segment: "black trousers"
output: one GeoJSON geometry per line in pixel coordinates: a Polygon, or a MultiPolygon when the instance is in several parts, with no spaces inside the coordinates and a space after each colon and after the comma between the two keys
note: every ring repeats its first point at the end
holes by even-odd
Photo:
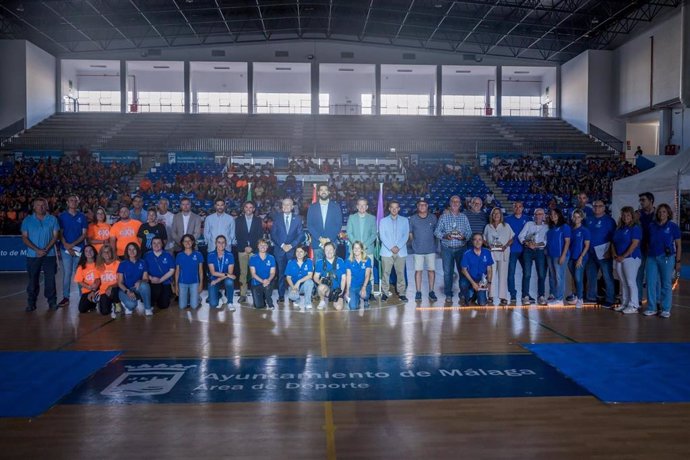
{"type": "Polygon", "coordinates": [[[103,315],[109,315],[112,311],[112,307],[113,303],[119,302],[119,288],[116,286],[112,286],[110,296],[106,294],[101,294],[98,307],[100,313],[103,315]]]}
{"type": "Polygon", "coordinates": [[[92,302],[89,298],[88,299],[89,293],[82,293],[79,303],[78,308],[80,313],[85,313],[89,311],[97,308],[97,306],[96,302],[92,302]]]}
{"type": "Polygon", "coordinates": [[[170,302],[172,297],[172,290],[170,284],[155,284],[149,283],[150,288],[151,292],[151,305],[156,306],[160,309],[166,309],[170,306],[170,302]]]}
{"type": "Polygon", "coordinates": [[[44,256],[42,257],[27,257],[27,270],[29,278],[27,288],[27,299],[29,306],[35,307],[40,289],[39,284],[41,271],[43,271],[45,280],[44,289],[44,294],[49,306],[54,306],[57,302],[56,280],[57,262],[56,256],[44,256]]]}
{"type": "Polygon", "coordinates": [[[272,283],[267,287],[260,285],[256,286],[252,285],[251,288],[254,308],[261,309],[266,307],[273,308],[273,303],[272,296],[273,288],[272,283]]]}

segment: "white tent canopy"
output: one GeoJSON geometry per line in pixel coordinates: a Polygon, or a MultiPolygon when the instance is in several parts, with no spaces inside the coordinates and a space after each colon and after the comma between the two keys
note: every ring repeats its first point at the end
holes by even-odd
{"type": "Polygon", "coordinates": [[[674,221],[679,222],[679,195],[681,190],[690,190],[690,150],[673,157],[659,157],[656,166],[639,174],[618,180],[613,183],[611,212],[613,216],[617,218],[623,206],[631,206],[636,210],[639,206],[639,193],[650,192],[655,195],[655,204],[667,203],[673,209],[674,221]]]}

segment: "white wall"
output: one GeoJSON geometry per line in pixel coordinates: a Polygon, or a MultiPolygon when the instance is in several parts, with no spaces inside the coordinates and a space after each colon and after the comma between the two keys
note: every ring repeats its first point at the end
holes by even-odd
{"type": "Polygon", "coordinates": [[[136,77],[136,87],[138,92],[144,91],[161,92],[184,92],[184,76],[183,72],[170,69],[162,69],[160,70],[128,70],[128,91],[131,90],[132,80],[132,75],[136,77]]]}
{"type": "Polygon", "coordinates": [[[26,100],[27,128],[56,113],[56,61],[55,57],[38,47],[27,41],[26,44],[26,92],[27,96],[26,100]]]}
{"type": "Polygon", "coordinates": [[[344,105],[346,104],[361,105],[361,94],[373,94],[375,91],[375,77],[374,73],[341,72],[327,72],[329,73],[321,72],[319,79],[319,93],[329,93],[329,104],[334,105],[344,105]]]}
{"type": "Polygon", "coordinates": [[[626,133],[625,124],[617,118],[616,103],[613,88],[615,84],[613,52],[604,50],[589,50],[588,55],[588,122],[594,125],[619,139],[624,140],[626,133]]]}
{"type": "MultiPolygon", "coordinates": [[[[298,71],[259,70],[255,65],[254,72],[254,92],[273,93],[311,93],[311,76],[310,72],[298,71]]],[[[292,67],[287,63],[283,65],[278,64],[277,67],[292,67]]]]}
{"type": "Polygon", "coordinates": [[[631,150],[626,152],[626,157],[632,157],[638,145],[639,147],[640,145],[645,155],[658,155],[658,125],[651,123],[628,123],[627,128],[626,139],[630,142],[631,150]]]}
{"type": "Polygon", "coordinates": [[[22,118],[26,118],[26,70],[25,63],[26,49],[25,42],[21,40],[0,40],[0,58],[3,62],[0,66],[0,130],[22,118]]]}
{"type": "Polygon", "coordinates": [[[220,71],[217,70],[213,71],[192,71],[190,76],[192,89],[192,93],[201,92],[247,92],[247,85],[246,70],[243,72],[235,72],[223,70],[220,71]]]}
{"type": "Polygon", "coordinates": [[[589,73],[589,65],[588,52],[585,52],[562,65],[561,70],[561,114],[562,118],[584,132],[588,132],[588,95],[589,73]]]}
{"type": "Polygon", "coordinates": [[[652,65],[651,58],[651,44],[650,37],[654,35],[653,92],[652,104],[658,104],[680,97],[680,41],[681,19],[680,8],[675,14],[616,49],[614,53],[617,70],[618,89],[618,114],[623,115],[648,108],[650,104],[650,86],[652,65]]]}
{"type": "Polygon", "coordinates": [[[481,76],[443,75],[443,86],[442,90],[444,95],[478,95],[485,96],[487,91],[487,82],[490,80],[494,81],[489,85],[493,96],[495,85],[495,76],[481,76]]]}
{"type": "Polygon", "coordinates": [[[536,79],[534,77],[526,79],[520,79],[512,78],[512,80],[502,80],[502,96],[540,96],[542,84],[541,79],[536,79]]]}
{"type": "Polygon", "coordinates": [[[384,74],[382,68],[381,85],[381,92],[384,94],[430,94],[432,95],[436,93],[436,74],[410,74],[397,72],[384,74]]]}

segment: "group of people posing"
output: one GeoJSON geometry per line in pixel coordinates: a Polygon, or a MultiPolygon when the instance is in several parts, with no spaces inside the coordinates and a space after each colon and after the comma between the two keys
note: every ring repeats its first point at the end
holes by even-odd
{"type": "Polygon", "coordinates": [[[422,301],[422,275],[427,271],[430,301],[439,300],[434,291],[436,258],[440,246],[444,278],[445,303],[452,305],[455,269],[458,273],[458,304],[517,305],[519,286],[522,303],[554,304],[596,302],[599,272],[605,284],[602,306],[615,306],[614,268],[619,277],[621,302],[616,308],[624,313],[638,312],[644,291],[648,300],[644,315],[670,316],[673,273],[680,271],[680,231],[667,204],[655,207],[652,193],[640,194],[640,209],[621,208],[618,224],[607,214],[603,201],[596,200],[591,207],[583,201],[568,219],[559,209],[535,209],[532,220],[524,214],[522,202],[514,202],[513,213],[506,218],[499,207],[484,213],[480,197],[471,199],[469,209],[462,213],[460,196],[451,196],[448,207],[439,217],[429,212],[427,200],[419,199],[416,213],[408,218],[400,215],[400,203],[389,201],[388,215],[377,224],[365,198],[357,200],[357,212],[347,218],[348,255],[344,259],[336,255],[343,222],[340,206],[331,200],[328,185],[318,187],[318,201],[310,206],[304,223],[290,198],[282,199],[281,210],[273,213],[269,235],[264,234],[263,223],[251,201],[244,202],[242,214],[235,219],[225,212],[225,200],[215,200],[215,212],[203,219],[192,211],[189,199],[182,199],[180,213],[172,214],[165,199],[146,212],[135,197],[132,208],[121,206],[116,224],[106,224],[106,211],[99,207],[91,224],[79,210],[79,196],[72,195],[67,198],[67,209],[56,218],[47,213],[46,199],[33,200],[34,213],[22,223],[22,235],[27,248],[27,268],[29,276],[27,312],[36,309],[41,270],[45,275],[44,294],[51,309],[69,305],[72,282],[77,282],[81,291],[79,311],[95,310],[116,316],[119,304],[130,315],[141,301],[146,315],[152,315],[154,306],[167,308],[175,294],[180,308],[198,308],[203,287],[207,285],[209,306],[235,310],[234,291],[239,288],[239,303],[246,302],[249,289],[254,307],[274,309],[273,290],[277,283],[279,301],[303,310],[312,308],[312,297],[318,297],[317,308],[368,308],[376,264],[381,263],[380,285],[383,302],[393,296],[392,285],[400,301],[407,302],[406,262],[409,245],[414,255],[415,301],[422,301]],[[55,283],[58,250],[63,270],[63,299],[58,304],[55,283]],[[566,298],[566,268],[571,272],[574,292],[566,298]],[[533,265],[537,269],[536,295],[530,291],[533,265]],[[202,234],[209,251],[200,251],[196,244],[202,234]],[[522,269],[521,279],[516,275],[518,263],[522,269]],[[546,297],[547,272],[550,296],[546,297]]]}

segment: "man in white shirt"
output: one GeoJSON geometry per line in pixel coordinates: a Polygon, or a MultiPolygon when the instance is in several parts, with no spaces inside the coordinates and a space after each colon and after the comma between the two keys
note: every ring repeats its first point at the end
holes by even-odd
{"type": "Polygon", "coordinates": [[[407,242],[409,238],[409,222],[407,218],[399,215],[400,207],[399,203],[393,199],[388,206],[390,214],[380,221],[379,233],[381,244],[382,279],[381,284],[383,294],[381,300],[386,301],[391,294],[389,282],[392,268],[395,268],[397,280],[396,287],[399,299],[404,302],[408,300],[406,296],[405,267],[407,252],[407,242]]]}
{"type": "Polygon", "coordinates": [[[171,253],[174,247],[174,242],[171,237],[172,233],[172,226],[174,214],[169,211],[169,201],[165,198],[161,198],[158,203],[157,221],[165,226],[167,234],[169,237],[165,249],[171,253]]]}

